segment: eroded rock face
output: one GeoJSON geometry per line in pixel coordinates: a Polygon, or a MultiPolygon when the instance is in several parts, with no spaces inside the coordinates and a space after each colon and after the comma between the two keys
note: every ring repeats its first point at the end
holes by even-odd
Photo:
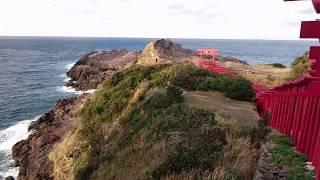
{"type": "Polygon", "coordinates": [[[78,90],[82,90],[83,91],[91,89],[95,89],[106,77],[114,73],[115,71],[124,69],[133,63],[137,60],[138,53],[126,50],[114,50],[112,51],[92,52],[85,55],[73,66],[67,74],[71,79],[71,81],[67,83],[67,86],[71,86],[78,90]]]}
{"type": "Polygon", "coordinates": [[[33,133],[25,140],[23,140],[14,145],[12,149],[12,155],[15,162],[14,165],[20,168],[18,179],[23,180],[49,180],[54,178],[50,175],[53,173],[53,163],[49,161],[48,156],[52,149],[55,144],[60,141],[62,137],[71,127],[71,119],[73,116],[74,110],[77,109],[84,100],[85,95],[82,96],[59,100],[56,104],[53,110],[45,114],[36,121],[31,124],[29,128],[33,133]]]}
{"type": "Polygon", "coordinates": [[[147,45],[140,55],[138,59],[138,60],[137,64],[144,65],[162,64],[165,63],[172,63],[180,61],[193,61],[193,58],[196,58],[196,52],[192,51],[193,50],[184,49],[180,44],[174,43],[171,41],[167,39],[160,39],[162,40],[153,41],[147,45]]]}
{"type": "Polygon", "coordinates": [[[83,91],[91,89],[96,89],[99,84],[107,77],[119,70],[121,70],[135,63],[142,65],[150,65],[164,63],[173,63],[181,61],[190,61],[196,64],[199,59],[194,51],[183,48],[180,44],[174,43],[172,41],[165,39],[160,39],[162,40],[153,41],[146,46],[141,53],[139,52],[134,52],[126,50],[118,50],[98,52],[91,52],[83,56],[71,69],[67,74],[71,79],[67,84],[67,86],[71,86],[77,90],[81,90],[83,91]]]}

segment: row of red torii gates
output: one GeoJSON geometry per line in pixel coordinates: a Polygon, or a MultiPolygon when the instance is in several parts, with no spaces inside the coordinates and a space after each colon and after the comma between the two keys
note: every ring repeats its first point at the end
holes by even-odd
{"type": "MultiPolygon", "coordinates": [[[[312,162],[316,169],[317,177],[320,180],[320,46],[311,46],[309,56],[311,67],[308,74],[299,79],[281,85],[270,89],[263,86],[256,85],[252,86],[256,93],[255,103],[256,103],[259,115],[262,115],[266,113],[270,113],[269,123],[271,127],[292,138],[297,150],[307,155],[310,162],[312,162]]],[[[199,49],[198,52],[201,57],[199,64],[199,66],[213,72],[221,74],[233,74],[232,70],[218,65],[214,60],[218,49],[199,49]]],[[[320,39],[320,20],[316,20],[314,21],[303,21],[301,27],[300,38],[309,38],[320,39]]],[[[320,0],[312,0],[315,9],[317,13],[320,13],[320,0]]],[[[284,0],[287,1],[298,1],[296,0],[284,0]]]]}

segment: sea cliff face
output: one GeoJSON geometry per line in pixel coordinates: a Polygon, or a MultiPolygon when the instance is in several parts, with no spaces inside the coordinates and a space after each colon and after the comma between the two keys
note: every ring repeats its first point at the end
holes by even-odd
{"type": "Polygon", "coordinates": [[[51,161],[49,161],[48,156],[54,145],[61,140],[61,139],[70,128],[72,124],[71,118],[72,119],[74,111],[79,108],[83,101],[86,95],[82,95],[82,96],[59,100],[56,102],[55,106],[50,112],[46,113],[42,116],[36,121],[31,124],[29,128],[33,133],[25,140],[23,140],[14,145],[12,152],[13,158],[15,162],[14,164],[20,168],[18,179],[23,180],[28,180],[53,179],[52,175],[53,171],[53,165],[51,161]]]}

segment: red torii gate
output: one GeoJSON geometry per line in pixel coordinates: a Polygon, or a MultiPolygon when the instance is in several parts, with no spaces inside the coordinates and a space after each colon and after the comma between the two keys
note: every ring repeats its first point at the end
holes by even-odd
{"type": "Polygon", "coordinates": [[[208,60],[210,60],[214,61],[218,51],[218,49],[212,48],[200,48],[202,49],[198,49],[198,54],[200,57],[202,61],[205,58],[203,57],[208,57],[208,60]]]}
{"type": "Polygon", "coordinates": [[[219,65],[215,60],[218,50],[219,49],[211,48],[200,48],[202,49],[198,49],[198,54],[200,57],[199,66],[202,68],[206,69],[211,72],[214,73],[226,75],[232,75],[236,74],[229,68],[224,67],[219,65]]]}
{"type": "MultiPolygon", "coordinates": [[[[299,152],[305,153],[316,168],[317,178],[319,180],[320,172],[320,46],[312,46],[310,49],[310,53],[309,57],[311,66],[309,73],[297,80],[290,82],[284,84],[269,90],[261,87],[255,86],[254,87],[257,96],[255,100],[259,114],[261,115],[267,112],[271,112],[271,116],[269,120],[270,126],[292,138],[299,152]]],[[[314,21],[303,21],[301,25],[301,29],[300,38],[309,38],[320,39],[320,23],[319,19],[314,21]]],[[[320,0],[313,0],[314,7],[317,13],[320,13],[320,0]]],[[[294,0],[284,0],[287,1],[296,1],[294,0]]]]}

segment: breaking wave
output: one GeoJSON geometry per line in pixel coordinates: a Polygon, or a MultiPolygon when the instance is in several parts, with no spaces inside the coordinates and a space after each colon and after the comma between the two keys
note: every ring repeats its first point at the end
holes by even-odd
{"type": "Polygon", "coordinates": [[[0,164],[2,171],[0,171],[0,179],[10,176],[17,177],[19,170],[20,169],[12,166],[13,161],[11,155],[11,150],[14,145],[18,142],[22,140],[27,138],[31,132],[28,131],[28,128],[31,122],[36,120],[41,116],[39,116],[33,119],[21,121],[5,129],[1,130],[0,131],[0,164]]]}

